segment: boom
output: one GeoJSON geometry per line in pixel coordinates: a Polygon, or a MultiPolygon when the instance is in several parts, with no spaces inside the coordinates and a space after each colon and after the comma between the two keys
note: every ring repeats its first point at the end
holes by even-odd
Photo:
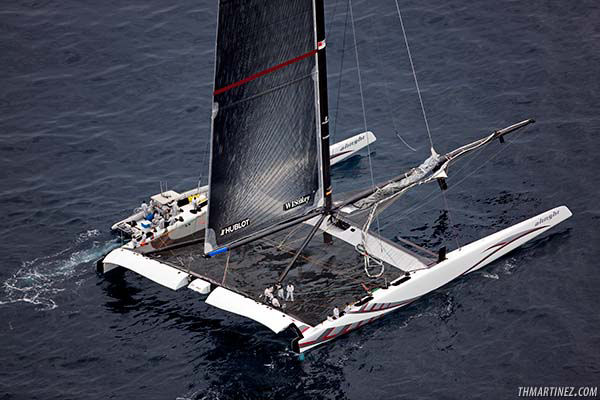
{"type": "Polygon", "coordinates": [[[435,179],[439,180],[441,185],[445,185],[444,180],[447,176],[447,170],[450,164],[467,154],[487,144],[496,139],[504,142],[504,136],[516,130],[535,122],[533,119],[528,119],[502,129],[493,132],[487,136],[468,144],[458,148],[441,156],[432,150],[432,155],[419,166],[407,172],[354,195],[341,203],[335,206],[334,209],[346,214],[350,214],[355,211],[360,210],[365,210],[380,203],[385,200],[398,196],[407,190],[418,185],[430,182],[435,179]]]}

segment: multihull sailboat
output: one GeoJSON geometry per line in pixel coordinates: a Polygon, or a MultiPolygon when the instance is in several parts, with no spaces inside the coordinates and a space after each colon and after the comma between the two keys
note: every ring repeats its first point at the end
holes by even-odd
{"type": "Polygon", "coordinates": [[[391,179],[334,200],[332,196],[327,91],[326,52],[323,0],[294,0],[266,2],[259,0],[219,0],[219,11],[212,116],[211,152],[209,185],[202,191],[203,226],[192,239],[144,250],[128,244],[109,253],[97,264],[104,273],[121,266],[174,290],[186,287],[206,296],[205,303],[259,322],[277,333],[289,329],[295,334],[291,349],[300,353],[335,339],[410,303],[463,275],[478,270],[570,217],[571,213],[567,207],[561,206],[449,252],[444,248],[433,251],[407,241],[393,242],[370,230],[371,222],[406,191],[434,181],[445,191],[450,166],[464,156],[534,122],[526,120],[493,132],[482,138],[445,154],[439,154],[431,147],[431,156],[418,166],[391,179]],[[272,290],[291,286],[296,287],[295,296],[274,295],[272,290]],[[374,264],[381,270],[371,275],[374,264]],[[319,231],[323,239],[314,238],[319,231]]]}

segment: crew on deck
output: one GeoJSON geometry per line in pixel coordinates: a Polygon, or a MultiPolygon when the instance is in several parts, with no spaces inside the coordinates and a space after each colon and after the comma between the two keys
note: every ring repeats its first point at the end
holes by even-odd
{"type": "Polygon", "coordinates": [[[141,207],[142,213],[143,211],[144,218],[145,218],[150,214],[150,210],[148,206],[145,202],[142,202],[141,207]]]}
{"type": "Polygon", "coordinates": [[[268,302],[272,302],[273,297],[274,299],[273,293],[274,289],[272,286],[270,287],[265,288],[264,293],[265,298],[268,302]]]}
{"type": "Polygon", "coordinates": [[[337,306],[334,306],[333,311],[333,317],[334,319],[338,319],[340,316],[339,310],[337,306]]]}
{"type": "Polygon", "coordinates": [[[281,306],[281,305],[278,299],[276,298],[278,297],[273,297],[271,301],[272,305],[275,307],[280,308],[281,306]]]}
{"type": "Polygon", "coordinates": [[[294,301],[294,287],[292,283],[289,283],[286,288],[286,296],[285,300],[288,301],[294,301]]]}
{"type": "Polygon", "coordinates": [[[343,311],[344,314],[349,313],[351,309],[351,307],[349,303],[346,303],[346,305],[343,311]]]}

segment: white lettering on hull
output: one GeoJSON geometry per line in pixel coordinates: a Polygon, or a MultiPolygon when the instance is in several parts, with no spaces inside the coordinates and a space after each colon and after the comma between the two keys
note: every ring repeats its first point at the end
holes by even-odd
{"type": "Polygon", "coordinates": [[[555,217],[559,215],[560,211],[558,210],[554,210],[552,213],[544,217],[539,219],[540,220],[536,222],[534,226],[536,226],[536,227],[544,223],[545,222],[552,220],[555,217]]]}

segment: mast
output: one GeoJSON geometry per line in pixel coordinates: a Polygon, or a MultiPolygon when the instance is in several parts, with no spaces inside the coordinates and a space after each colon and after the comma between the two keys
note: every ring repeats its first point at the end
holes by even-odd
{"type": "MultiPolygon", "coordinates": [[[[277,283],[280,284],[285,278],[294,265],[297,259],[312,239],[328,215],[331,214],[332,206],[332,191],[330,171],[329,128],[327,85],[326,54],[325,21],[323,0],[314,0],[315,16],[315,22],[317,46],[318,90],[318,98],[320,123],[321,143],[321,153],[322,177],[324,192],[324,205],[323,214],[297,251],[294,256],[278,279],[277,283]]],[[[332,236],[328,232],[323,232],[323,236],[325,244],[333,244],[332,236]]]]}
{"type": "Polygon", "coordinates": [[[327,81],[326,50],[324,4],[323,0],[315,0],[316,29],[317,45],[318,52],[317,54],[318,76],[318,92],[320,116],[321,140],[322,170],[322,175],[325,200],[324,208],[326,213],[330,213],[332,206],[332,191],[330,171],[329,129],[328,106],[327,81]]]}

